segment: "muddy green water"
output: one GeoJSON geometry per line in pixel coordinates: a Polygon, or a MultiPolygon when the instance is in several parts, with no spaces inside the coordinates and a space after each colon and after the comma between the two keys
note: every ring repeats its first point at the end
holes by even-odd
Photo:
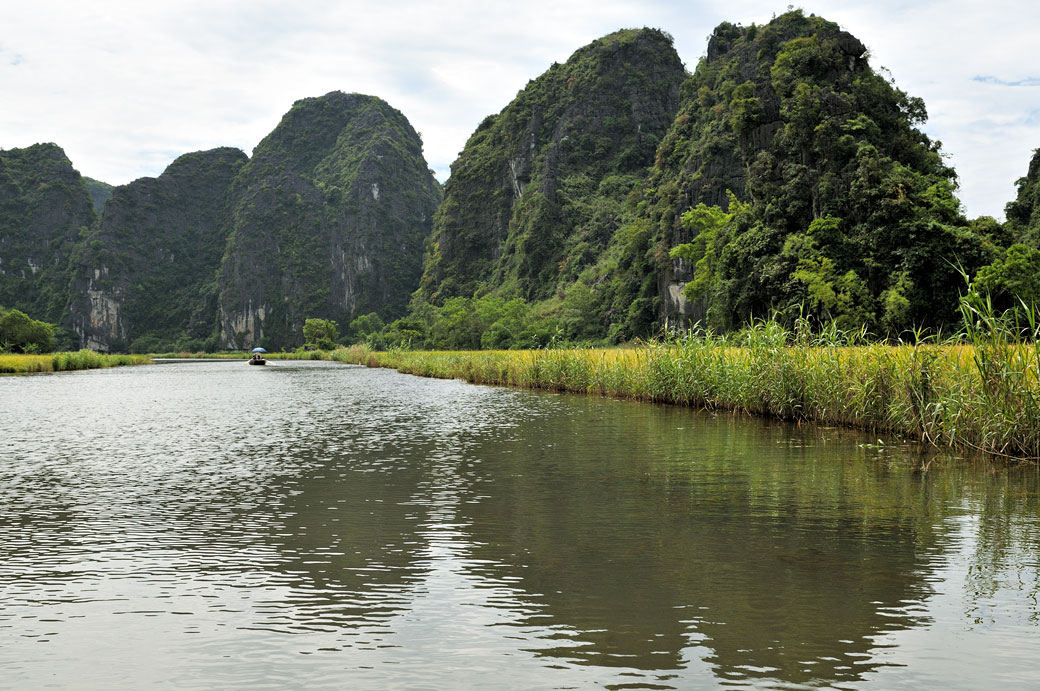
{"type": "Polygon", "coordinates": [[[1040,647],[1040,510],[1038,470],[938,457],[927,464],[909,447],[871,445],[865,436],[626,402],[490,388],[328,363],[275,363],[267,367],[191,362],[149,367],[0,379],[0,688],[311,688],[802,688],[1037,688],[1040,647]]]}

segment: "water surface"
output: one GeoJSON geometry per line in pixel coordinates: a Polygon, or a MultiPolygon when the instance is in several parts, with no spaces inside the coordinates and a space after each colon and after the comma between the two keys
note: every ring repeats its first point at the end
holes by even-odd
{"type": "Polygon", "coordinates": [[[1028,688],[1040,685],[1033,654],[1040,639],[1040,509],[1037,468],[919,455],[916,449],[841,430],[817,429],[627,402],[482,387],[330,363],[278,362],[266,367],[190,362],[146,367],[0,379],[0,686],[14,688],[551,688],[869,688],[1028,688]]]}

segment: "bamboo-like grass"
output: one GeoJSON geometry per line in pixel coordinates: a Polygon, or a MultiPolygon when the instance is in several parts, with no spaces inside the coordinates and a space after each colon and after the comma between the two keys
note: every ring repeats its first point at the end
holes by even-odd
{"type": "Polygon", "coordinates": [[[132,365],[147,364],[152,362],[150,357],[142,355],[114,355],[100,354],[87,349],[78,351],[43,354],[0,354],[0,374],[22,374],[93,369],[132,365]]]}

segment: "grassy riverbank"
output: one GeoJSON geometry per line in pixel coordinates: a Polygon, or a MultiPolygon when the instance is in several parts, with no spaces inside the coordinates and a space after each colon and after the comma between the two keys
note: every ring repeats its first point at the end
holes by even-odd
{"type": "Polygon", "coordinates": [[[1037,352],[1022,347],[997,353],[968,346],[763,346],[733,347],[693,337],[671,342],[621,350],[552,350],[530,351],[399,352],[341,351],[335,359],[395,369],[420,376],[464,379],[471,382],[593,394],[776,417],[792,421],[842,425],[904,436],[937,445],[968,448],[1008,457],[1040,459],[1040,412],[1037,407],[1037,352]]]}
{"type": "Polygon", "coordinates": [[[0,374],[18,374],[95,369],[151,363],[151,358],[143,355],[107,355],[84,349],[79,351],[47,354],[0,354],[0,374]]]}
{"type": "Polygon", "coordinates": [[[730,339],[699,332],[630,349],[552,349],[533,351],[480,351],[446,352],[412,351],[374,352],[358,347],[331,352],[331,359],[390,368],[422,376],[464,379],[471,382],[593,394],[774,417],[786,420],[841,425],[906,437],[935,445],[963,448],[1009,458],[1040,460],[1040,351],[1038,323],[1010,325],[993,316],[991,308],[977,298],[965,303],[965,331],[941,344],[920,341],[913,345],[858,344],[856,334],[790,332],[774,321],[760,321],[730,339]]]}

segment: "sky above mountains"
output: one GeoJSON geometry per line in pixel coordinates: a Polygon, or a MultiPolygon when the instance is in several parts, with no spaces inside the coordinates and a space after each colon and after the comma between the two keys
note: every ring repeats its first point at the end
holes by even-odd
{"type": "MultiPolygon", "coordinates": [[[[469,135],[486,115],[499,112],[531,80],[587,42],[620,28],[650,26],[669,31],[688,70],[694,70],[717,23],[763,24],[790,6],[755,0],[527,0],[521,3],[490,0],[385,0],[380,3],[322,0],[294,3],[272,0],[177,0],[65,2],[38,0],[5,4],[0,31],[0,149],[50,141],[61,145],[82,174],[117,185],[160,173],[180,153],[231,145],[250,152],[297,99],[338,90],[378,95],[403,112],[423,137],[426,158],[442,182],[469,135]]],[[[925,100],[930,117],[924,131],[939,140],[961,179],[960,195],[969,216],[1002,214],[1034,150],[1040,146],[1040,64],[1036,59],[1036,37],[1040,27],[1040,4],[1030,0],[924,0],[849,0],[797,5],[837,23],[869,46],[872,66],[887,68],[898,87],[925,100]]]]}

